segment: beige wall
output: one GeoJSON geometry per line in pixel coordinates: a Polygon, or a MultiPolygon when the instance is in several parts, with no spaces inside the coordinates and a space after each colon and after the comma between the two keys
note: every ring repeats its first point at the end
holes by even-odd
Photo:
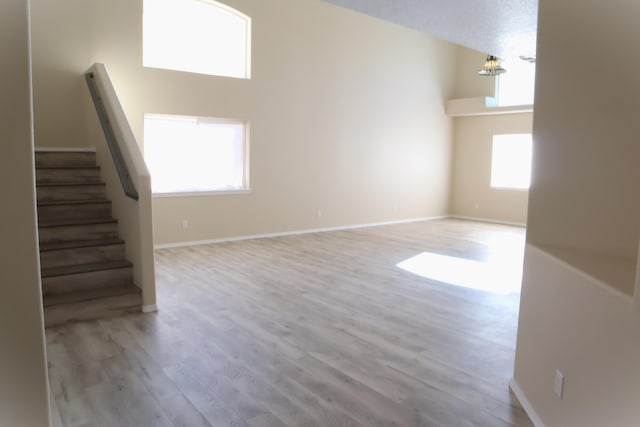
{"type": "MultiPolygon", "coordinates": [[[[523,224],[527,223],[527,211],[528,191],[496,189],[490,187],[491,174],[492,140],[494,134],[519,133],[531,133],[533,113],[516,114],[486,115],[456,117],[454,124],[454,141],[453,174],[450,213],[456,216],[511,223],[523,224]]],[[[495,96],[496,78],[479,76],[475,73],[483,64],[486,54],[463,47],[458,47],[457,59],[456,98],[473,98],[489,96],[495,96]]]]}
{"type": "Polygon", "coordinates": [[[0,141],[3,150],[0,159],[0,192],[3,198],[0,219],[2,242],[0,246],[0,285],[2,292],[0,303],[0,426],[47,426],[49,422],[44,333],[36,229],[35,200],[31,111],[28,16],[28,2],[24,0],[3,0],[0,7],[0,94],[0,141]]]}
{"type": "Polygon", "coordinates": [[[627,427],[637,425],[640,418],[640,343],[637,336],[640,326],[640,311],[630,298],[612,292],[584,274],[534,246],[527,245],[514,377],[541,420],[548,427],[577,427],[594,426],[627,427]],[[564,395],[562,401],[553,393],[555,370],[560,370],[565,378],[564,395]]]}
{"type": "Polygon", "coordinates": [[[534,125],[534,171],[529,203],[528,245],[525,264],[515,372],[514,378],[542,421],[549,427],[600,426],[624,427],[637,424],[640,417],[640,308],[636,273],[640,224],[640,177],[639,110],[640,88],[636,72],[640,67],[640,49],[637,43],[640,33],[636,18],[640,13],[640,4],[623,0],[587,3],[577,0],[540,0],[536,105],[534,125]],[[566,384],[562,401],[552,393],[556,368],[564,372],[566,384]],[[615,73],[602,73],[592,62],[592,52],[598,52],[598,60],[615,73]]]}
{"type": "Polygon", "coordinates": [[[253,37],[252,80],[248,81],[141,68],[141,2],[69,0],[63,4],[34,0],[34,47],[37,145],[59,145],[61,140],[80,145],[80,131],[72,125],[82,113],[71,106],[67,111],[56,108],[60,100],[74,106],[83,87],[78,75],[94,61],[106,62],[137,136],[142,137],[142,120],[144,112],[239,118],[251,121],[251,194],[154,200],[154,213],[156,243],[169,243],[444,215],[448,213],[451,169],[452,121],[444,114],[444,102],[454,94],[456,49],[452,44],[316,0],[230,0],[226,3],[253,17],[253,37]],[[189,229],[182,230],[182,220],[189,221],[189,229]]]}
{"type": "Polygon", "coordinates": [[[492,143],[494,134],[531,133],[532,123],[532,113],[500,115],[461,117],[455,119],[454,166],[451,214],[455,215],[522,224],[526,223],[528,191],[520,190],[497,189],[491,187],[492,143]]]}
{"type": "Polygon", "coordinates": [[[640,67],[640,49],[637,44],[640,27],[629,22],[628,14],[638,12],[640,8],[622,0],[586,8],[567,26],[564,20],[572,6],[582,4],[576,0],[564,0],[557,5],[540,8],[546,14],[540,28],[541,35],[552,47],[540,44],[538,105],[536,113],[536,141],[534,153],[538,166],[534,170],[535,191],[531,199],[545,205],[545,209],[530,208],[531,241],[537,244],[567,247],[592,252],[635,259],[638,249],[638,236],[640,232],[640,199],[638,195],[640,146],[637,142],[640,134],[639,109],[635,100],[640,94],[636,70],[640,67]],[[605,74],[591,67],[586,52],[602,50],[599,61],[616,70],[615,74],[605,74]]]}

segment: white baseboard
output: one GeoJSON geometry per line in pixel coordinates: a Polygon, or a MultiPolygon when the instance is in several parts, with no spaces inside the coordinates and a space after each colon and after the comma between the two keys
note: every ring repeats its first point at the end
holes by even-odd
{"type": "Polygon", "coordinates": [[[521,227],[526,227],[526,223],[513,222],[476,217],[463,216],[457,215],[450,215],[449,218],[456,219],[466,220],[480,222],[492,223],[497,224],[514,226],[521,227]]]}
{"type": "Polygon", "coordinates": [[[538,415],[522,390],[514,378],[510,382],[509,386],[512,391],[522,406],[524,410],[527,414],[535,427],[546,427],[538,415]]]}
{"type": "Polygon", "coordinates": [[[142,307],[142,312],[145,313],[151,313],[156,312],[158,311],[158,307],[157,304],[152,304],[154,305],[147,305],[142,307]]]}
{"type": "Polygon", "coordinates": [[[159,244],[154,246],[155,249],[163,249],[185,247],[229,242],[258,239],[289,236],[334,231],[340,231],[380,226],[389,225],[393,225],[426,221],[430,221],[449,218],[449,216],[435,216],[433,217],[425,217],[383,222],[331,227],[299,230],[283,232],[260,234],[205,240],[183,242],[167,244],[159,244]]]}

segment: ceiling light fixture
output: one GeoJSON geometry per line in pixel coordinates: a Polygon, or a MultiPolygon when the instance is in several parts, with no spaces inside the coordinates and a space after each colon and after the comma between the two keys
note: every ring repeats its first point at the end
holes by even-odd
{"type": "Polygon", "coordinates": [[[494,76],[507,72],[500,64],[500,59],[492,55],[488,55],[482,69],[477,72],[478,75],[485,76],[494,76]]]}

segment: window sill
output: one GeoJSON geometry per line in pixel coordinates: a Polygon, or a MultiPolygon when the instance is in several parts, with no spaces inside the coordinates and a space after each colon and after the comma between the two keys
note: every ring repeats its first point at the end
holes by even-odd
{"type": "Polygon", "coordinates": [[[502,186],[492,186],[490,187],[492,190],[505,191],[521,192],[525,193],[529,191],[529,188],[508,187],[502,186]]]}
{"type": "Polygon", "coordinates": [[[253,190],[249,189],[225,190],[211,191],[189,192],[160,193],[155,193],[151,196],[154,198],[169,198],[192,197],[222,196],[228,195],[232,195],[251,194],[253,190]]]}
{"type": "Polygon", "coordinates": [[[476,98],[453,99],[446,102],[446,114],[451,117],[477,116],[488,115],[498,115],[524,113],[532,113],[534,110],[533,105],[510,106],[502,107],[498,107],[496,98],[490,97],[480,97],[476,98]]]}

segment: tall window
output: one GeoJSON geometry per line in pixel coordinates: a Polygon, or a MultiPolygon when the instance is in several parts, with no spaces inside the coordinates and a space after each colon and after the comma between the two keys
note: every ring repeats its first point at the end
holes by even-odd
{"type": "Polygon", "coordinates": [[[150,171],[152,180],[152,189],[154,194],[240,191],[248,190],[247,145],[247,127],[246,122],[222,119],[146,114],[144,121],[144,156],[150,171]]]}
{"type": "Polygon", "coordinates": [[[530,185],[532,148],[532,138],[531,134],[503,134],[503,135],[493,135],[491,186],[495,188],[514,189],[528,189],[530,185]]]}
{"type": "Polygon", "coordinates": [[[535,63],[528,62],[520,59],[513,59],[502,63],[507,72],[498,76],[497,81],[497,92],[498,106],[532,105],[534,101],[535,79],[535,63]]]}
{"type": "Polygon", "coordinates": [[[223,4],[210,0],[144,0],[143,29],[143,66],[148,67],[159,68],[212,75],[250,79],[251,34],[251,18],[223,4]]]}

